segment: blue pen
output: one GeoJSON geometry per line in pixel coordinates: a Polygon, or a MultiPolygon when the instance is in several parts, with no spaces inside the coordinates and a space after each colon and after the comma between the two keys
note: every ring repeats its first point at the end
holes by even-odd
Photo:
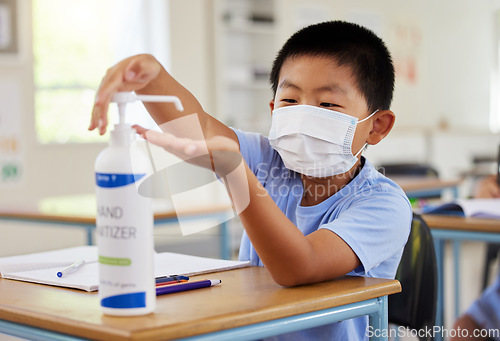
{"type": "Polygon", "coordinates": [[[185,276],[176,275],[172,275],[170,276],[164,276],[156,278],[156,282],[157,284],[161,283],[170,282],[181,281],[185,281],[189,280],[189,277],[185,276]]]}
{"type": "Polygon", "coordinates": [[[84,260],[81,260],[74,263],[62,270],[58,272],[57,273],[57,277],[61,278],[62,277],[65,275],[66,275],[75,271],[82,266],[85,262],[84,260]]]}
{"type": "Polygon", "coordinates": [[[156,295],[160,295],[178,292],[191,290],[196,289],[208,287],[220,284],[222,280],[202,280],[198,281],[176,284],[169,285],[158,287],[156,289],[156,295]]]}

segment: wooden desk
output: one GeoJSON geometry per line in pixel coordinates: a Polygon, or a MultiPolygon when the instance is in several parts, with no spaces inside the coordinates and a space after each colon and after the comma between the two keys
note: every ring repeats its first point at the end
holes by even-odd
{"type": "MultiPolygon", "coordinates": [[[[102,340],[145,340],[176,339],[196,336],[216,340],[253,339],[335,322],[356,316],[369,315],[371,326],[387,331],[387,295],[402,291],[399,282],[395,280],[359,277],[347,277],[327,282],[290,288],[279,287],[263,267],[251,267],[212,274],[209,277],[223,280],[220,286],[173,294],[158,296],[155,314],[137,317],[114,317],[102,315],[99,307],[98,294],[9,280],[0,279],[0,332],[29,338],[44,333],[50,338],[58,334],[102,340]]],[[[380,341],[387,338],[374,338],[380,341]]]]}
{"type": "Polygon", "coordinates": [[[426,214],[422,216],[431,229],[436,230],[440,229],[441,230],[457,231],[479,233],[500,233],[500,220],[494,219],[473,218],[469,218],[454,216],[440,215],[426,214]]]}
{"type": "MultiPolygon", "coordinates": [[[[45,198],[34,204],[17,205],[14,207],[6,207],[0,206],[0,220],[10,220],[71,226],[84,229],[87,235],[87,245],[93,245],[93,233],[96,223],[96,204],[94,195],[76,195],[74,196],[66,196],[45,198]]],[[[178,223],[179,219],[187,220],[216,219],[221,222],[219,226],[220,230],[220,254],[222,259],[229,259],[231,256],[229,233],[227,222],[232,216],[231,208],[226,205],[207,205],[180,212],[176,212],[172,206],[159,202],[155,208],[154,221],[155,225],[160,224],[178,223]]]]}
{"type": "Polygon", "coordinates": [[[440,196],[443,190],[449,189],[453,191],[454,197],[457,197],[457,189],[458,185],[462,182],[462,179],[450,180],[440,180],[439,178],[427,177],[403,176],[398,177],[392,177],[391,179],[395,182],[404,190],[408,197],[419,198],[423,197],[427,197],[440,196]]]}
{"type": "MultiPolygon", "coordinates": [[[[444,243],[449,240],[453,242],[454,281],[455,319],[459,316],[460,300],[460,243],[464,240],[468,240],[500,243],[500,220],[457,217],[458,216],[435,215],[426,214],[422,216],[430,228],[434,241],[438,266],[438,300],[436,321],[436,325],[442,326],[444,322],[444,243]]],[[[442,340],[439,336],[436,340],[442,340]]]]}

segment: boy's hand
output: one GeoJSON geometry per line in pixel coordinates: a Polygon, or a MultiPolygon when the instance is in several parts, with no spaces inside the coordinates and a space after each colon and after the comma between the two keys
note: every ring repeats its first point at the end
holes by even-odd
{"type": "Polygon", "coordinates": [[[161,70],[161,65],[153,56],[144,54],[130,57],[121,61],[109,69],[103,79],[97,92],[94,105],[90,124],[88,129],[93,130],[98,127],[100,135],[104,134],[108,123],[107,116],[108,107],[113,95],[117,92],[124,91],[135,91],[143,88],[158,76],[161,70]]]}
{"type": "Polygon", "coordinates": [[[163,148],[167,151],[187,162],[199,166],[212,170],[220,177],[226,188],[231,199],[236,214],[239,214],[247,208],[250,202],[250,198],[249,185],[247,175],[247,167],[240,152],[238,143],[233,139],[223,136],[214,136],[205,140],[178,137],[167,132],[160,132],[146,129],[136,125],[134,127],[140,135],[148,141],[163,148]]]}
{"type": "Polygon", "coordinates": [[[149,130],[137,125],[132,126],[143,138],[152,143],[163,148],[167,151],[185,161],[214,171],[217,174],[222,177],[226,176],[239,166],[243,160],[239,148],[238,143],[232,139],[222,136],[216,136],[203,140],[197,140],[189,138],[179,137],[166,132],[161,132],[149,130]]]}

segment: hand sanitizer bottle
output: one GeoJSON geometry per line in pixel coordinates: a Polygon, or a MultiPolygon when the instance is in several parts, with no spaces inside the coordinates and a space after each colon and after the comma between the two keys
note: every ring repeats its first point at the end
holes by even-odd
{"type": "Polygon", "coordinates": [[[136,131],[124,121],[126,104],[137,100],[163,102],[174,102],[181,112],[182,106],[178,97],[168,96],[139,96],[132,93],[116,93],[111,102],[118,102],[119,114],[119,121],[112,132],[109,146],[98,155],[95,165],[97,210],[96,221],[96,229],[99,264],[99,293],[101,309],[104,314],[127,316],[148,314],[154,311],[156,300],[154,269],[154,251],[152,199],[139,194],[137,186],[152,173],[152,165],[146,154],[134,144],[136,131]]]}

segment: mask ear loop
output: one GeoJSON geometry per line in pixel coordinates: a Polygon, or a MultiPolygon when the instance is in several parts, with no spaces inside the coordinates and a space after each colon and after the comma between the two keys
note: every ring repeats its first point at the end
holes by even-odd
{"type": "Polygon", "coordinates": [[[361,123],[369,119],[370,118],[379,111],[378,109],[376,110],[371,114],[367,117],[357,122],[357,124],[361,123]]]}
{"type": "MultiPolygon", "coordinates": [[[[357,122],[357,124],[361,123],[369,119],[370,118],[380,110],[377,109],[371,114],[367,117],[357,122]]],[[[369,144],[365,143],[361,149],[353,156],[357,158],[367,146],[369,144]]]]}
{"type": "Polygon", "coordinates": [[[368,145],[366,142],[363,146],[363,147],[353,156],[357,158],[366,147],[368,145]]]}

